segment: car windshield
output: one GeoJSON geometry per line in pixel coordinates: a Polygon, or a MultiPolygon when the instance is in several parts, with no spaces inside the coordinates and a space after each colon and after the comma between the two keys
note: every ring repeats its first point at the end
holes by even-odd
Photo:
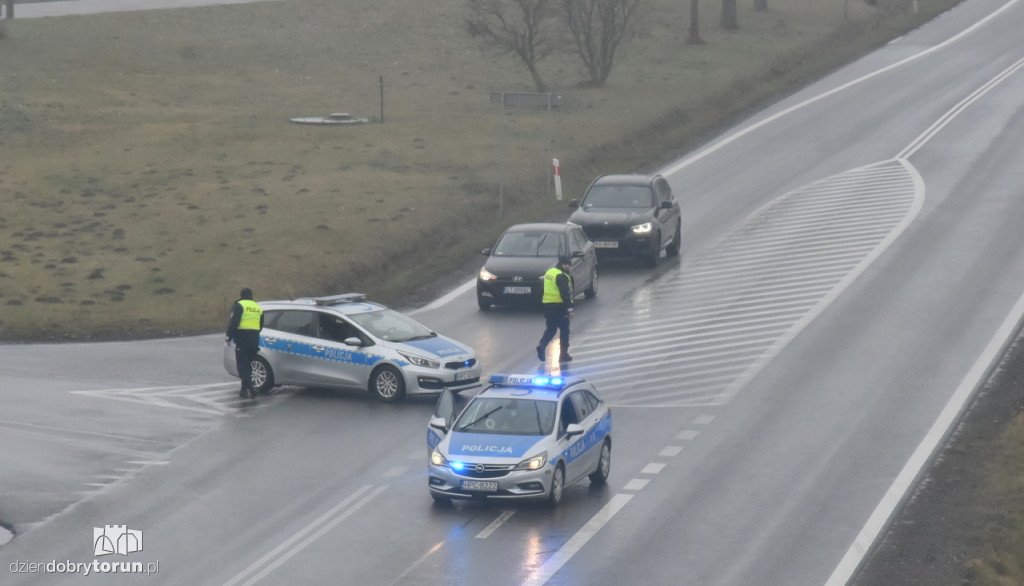
{"type": "Polygon", "coordinates": [[[585,208],[653,208],[653,201],[650,188],[645,185],[593,185],[586,194],[581,206],[585,208]]]}
{"type": "Polygon", "coordinates": [[[420,324],[400,313],[390,309],[383,309],[364,313],[350,314],[348,317],[376,337],[385,340],[397,342],[403,342],[434,337],[438,335],[420,324]]]}
{"type": "Polygon", "coordinates": [[[542,436],[551,434],[554,426],[557,402],[553,401],[483,397],[476,397],[461,414],[453,427],[454,431],[464,432],[511,435],[531,435],[542,436]]]}
{"type": "Polygon", "coordinates": [[[560,253],[560,235],[555,233],[534,231],[524,232],[505,232],[494,247],[493,254],[497,256],[538,257],[557,257],[560,253]]]}

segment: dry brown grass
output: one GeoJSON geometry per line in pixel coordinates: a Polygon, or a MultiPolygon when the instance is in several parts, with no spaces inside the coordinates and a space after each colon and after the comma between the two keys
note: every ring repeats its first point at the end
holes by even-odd
{"type": "Polygon", "coordinates": [[[685,45],[686,5],[672,0],[652,0],[649,32],[623,50],[606,88],[583,89],[577,63],[567,56],[540,65],[548,83],[567,101],[549,117],[541,110],[510,110],[504,125],[505,147],[499,149],[499,111],[487,98],[494,91],[531,91],[528,75],[511,59],[485,55],[461,29],[462,0],[436,0],[413,9],[399,0],[292,0],[236,6],[10,21],[0,44],[4,65],[0,107],[0,340],[149,336],[220,330],[239,287],[249,284],[261,299],[360,290],[388,302],[470,258],[508,224],[564,212],[546,193],[551,156],[562,160],[564,188],[571,198],[597,173],[632,170],[697,143],[735,116],[908,29],[958,0],[921,1],[922,14],[899,14],[875,25],[877,11],[858,1],[843,4],[806,0],[771,0],[768,13],[741,7],[739,32],[717,31],[717,12],[705,6],[702,47],[685,45]],[[343,111],[379,118],[379,77],[384,76],[385,122],[341,129],[288,125],[287,118],[343,111]],[[497,215],[498,160],[506,183],[503,218],[497,215]]]}

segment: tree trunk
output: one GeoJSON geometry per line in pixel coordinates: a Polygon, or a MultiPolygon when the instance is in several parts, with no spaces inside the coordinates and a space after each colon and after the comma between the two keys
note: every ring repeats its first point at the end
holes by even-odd
{"type": "Polygon", "coordinates": [[[531,75],[538,93],[546,93],[546,84],[543,82],[539,72],[534,62],[529,62],[531,63],[527,63],[528,69],[531,75]]]}
{"type": "Polygon", "coordinates": [[[739,28],[737,14],[737,4],[736,0],[722,0],[721,28],[728,30],[735,30],[739,28]]]}
{"type": "Polygon", "coordinates": [[[686,43],[692,45],[701,45],[705,42],[700,38],[699,31],[698,0],[690,0],[690,19],[689,34],[686,43]]]}

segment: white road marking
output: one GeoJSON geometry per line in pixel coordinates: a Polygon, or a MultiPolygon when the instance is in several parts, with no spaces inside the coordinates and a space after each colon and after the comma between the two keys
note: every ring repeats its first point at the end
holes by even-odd
{"type": "Polygon", "coordinates": [[[639,472],[642,474],[658,474],[663,470],[666,465],[665,463],[653,462],[648,464],[639,472]]]}
{"type": "Polygon", "coordinates": [[[675,439],[686,440],[691,440],[696,438],[701,432],[696,430],[691,430],[687,429],[689,430],[684,430],[677,435],[675,439]]]}
{"type": "Polygon", "coordinates": [[[897,239],[916,217],[924,200],[923,180],[906,160],[891,160],[854,169],[802,187],[767,203],[712,245],[688,258],[679,271],[667,273],[618,311],[602,319],[577,339],[573,372],[594,381],[607,401],[615,407],[664,405],[721,406],[733,398],[897,239]]]}
{"type": "Polygon", "coordinates": [[[624,486],[624,490],[637,491],[641,490],[649,483],[650,479],[632,479],[624,486]]]}
{"type": "Polygon", "coordinates": [[[571,538],[540,567],[536,570],[523,582],[523,586],[538,586],[545,583],[606,524],[632,499],[634,495],[617,494],[599,511],[571,538]]]}
{"type": "Polygon", "coordinates": [[[387,489],[387,485],[381,486],[364,485],[337,505],[316,519],[225,583],[224,586],[233,586],[238,583],[248,586],[256,583],[317,539],[329,531],[338,524],[387,489]]]}
{"type": "MultiPolygon", "coordinates": [[[[240,406],[250,402],[238,396],[238,383],[212,383],[212,384],[127,388],[118,388],[91,390],[69,391],[73,394],[96,397],[134,403],[221,416],[228,415],[244,417],[249,415],[239,410],[240,406]]],[[[271,402],[277,402],[290,395],[286,393],[274,393],[269,395],[261,395],[258,400],[261,406],[271,402]]]]}
{"type": "Polygon", "coordinates": [[[659,456],[664,457],[675,457],[683,450],[683,446],[666,446],[659,454],[659,456]]]}
{"type": "Polygon", "coordinates": [[[516,513],[514,510],[505,510],[491,523],[486,528],[476,535],[476,538],[480,539],[484,539],[488,537],[497,529],[516,513]]]}

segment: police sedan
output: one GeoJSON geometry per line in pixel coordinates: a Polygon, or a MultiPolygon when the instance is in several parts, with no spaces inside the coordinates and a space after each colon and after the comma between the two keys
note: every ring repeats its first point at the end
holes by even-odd
{"type": "MultiPolygon", "coordinates": [[[[382,305],[368,301],[359,292],[325,297],[259,302],[264,314],[264,328],[261,333],[259,352],[253,363],[253,387],[258,392],[266,392],[276,385],[295,385],[330,388],[366,390],[386,403],[398,401],[408,394],[436,394],[446,389],[464,390],[480,386],[480,369],[474,351],[466,345],[436,333],[405,315],[382,305]]],[[[238,377],[233,345],[226,345],[223,358],[225,370],[238,377]]]]}
{"type": "Polygon", "coordinates": [[[428,428],[428,485],[431,496],[437,501],[460,499],[545,499],[554,506],[561,502],[565,488],[585,478],[593,484],[605,484],[611,465],[612,421],[610,409],[600,397],[593,385],[586,380],[526,374],[522,375],[492,375],[489,386],[473,398],[459,411],[455,393],[443,393],[428,428]]]}

